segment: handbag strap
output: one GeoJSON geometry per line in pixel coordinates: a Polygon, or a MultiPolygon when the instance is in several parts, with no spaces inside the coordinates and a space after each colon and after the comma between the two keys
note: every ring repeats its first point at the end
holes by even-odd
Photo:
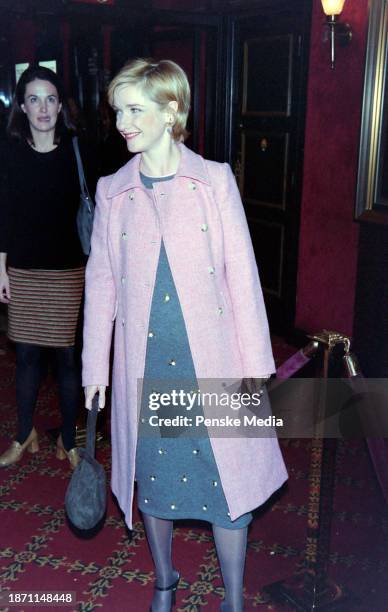
{"type": "Polygon", "coordinates": [[[73,146],[76,158],[78,171],[79,180],[81,192],[83,196],[90,199],[90,195],[88,189],[84,172],[84,170],[79,148],[78,139],[75,135],[72,139],[73,146]]]}
{"type": "Polygon", "coordinates": [[[88,411],[87,423],[86,442],[86,452],[92,457],[96,456],[95,455],[96,425],[98,413],[98,395],[96,394],[93,399],[92,404],[92,409],[88,411]]]}

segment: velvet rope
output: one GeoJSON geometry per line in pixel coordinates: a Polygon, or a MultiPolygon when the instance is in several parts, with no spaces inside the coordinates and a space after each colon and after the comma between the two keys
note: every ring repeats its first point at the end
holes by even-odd
{"type": "Polygon", "coordinates": [[[277,370],[276,375],[276,379],[287,379],[289,378],[310,361],[310,357],[306,356],[303,351],[303,349],[302,348],[284,362],[277,370]]]}
{"type": "MultiPolygon", "coordinates": [[[[368,448],[378,481],[381,487],[385,499],[388,505],[388,440],[384,438],[366,438],[368,448]]],[[[268,388],[272,390],[277,387],[280,381],[288,379],[292,376],[310,361],[311,355],[307,356],[304,352],[305,349],[301,349],[284,362],[277,370],[276,375],[276,380],[272,380],[268,388]]],[[[356,376],[349,376],[349,382],[363,377],[357,366],[356,370],[358,370],[356,376]]]]}

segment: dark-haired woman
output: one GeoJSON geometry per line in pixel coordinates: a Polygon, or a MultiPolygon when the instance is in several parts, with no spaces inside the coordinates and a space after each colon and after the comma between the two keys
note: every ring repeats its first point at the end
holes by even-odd
{"type": "Polygon", "coordinates": [[[77,168],[60,82],[53,71],[38,66],[28,68],[22,75],[17,85],[8,126],[9,140],[1,155],[0,234],[0,300],[8,305],[8,336],[16,344],[16,392],[18,419],[18,432],[10,447],[0,456],[0,466],[8,466],[20,460],[25,450],[35,454],[39,449],[38,434],[33,425],[33,416],[41,379],[43,351],[50,346],[55,354],[62,423],[61,432],[57,441],[57,457],[64,460],[67,456],[72,468],[79,462],[75,444],[75,427],[80,385],[75,349],[75,335],[84,282],[84,258],[77,233],[76,216],[79,203],[79,186],[77,168]]]}

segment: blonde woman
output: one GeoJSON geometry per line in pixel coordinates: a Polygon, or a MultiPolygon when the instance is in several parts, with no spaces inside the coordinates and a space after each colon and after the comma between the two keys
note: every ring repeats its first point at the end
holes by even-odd
{"type": "Polygon", "coordinates": [[[191,93],[185,72],[172,61],[136,60],[128,63],[111,82],[108,97],[116,114],[117,128],[134,157],[114,175],[99,180],[91,255],[87,266],[83,364],[83,381],[88,409],[95,394],[99,392],[99,405],[102,409],[109,380],[109,359],[113,322],[115,318],[114,355],[112,386],[112,487],[125,514],[127,525],[131,528],[135,477],[138,485],[137,497],[157,574],[151,611],[166,612],[173,607],[180,574],[172,567],[171,552],[173,520],[187,518],[206,520],[211,523],[225,587],[225,597],[220,609],[234,612],[243,610],[243,576],[248,526],[252,510],[263,503],[288,478],[276,438],[229,438],[202,436],[151,437],[139,434],[138,381],[143,379],[142,412],[155,379],[170,393],[180,382],[186,392],[201,379],[264,379],[275,371],[262,292],[247,224],[236,183],[228,165],[207,161],[184,146],[191,93]]]}

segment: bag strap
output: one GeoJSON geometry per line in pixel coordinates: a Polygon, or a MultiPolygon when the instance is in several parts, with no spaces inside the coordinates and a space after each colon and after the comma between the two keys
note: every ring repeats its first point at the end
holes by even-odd
{"type": "Polygon", "coordinates": [[[98,413],[98,394],[96,394],[93,399],[92,404],[92,409],[88,411],[87,423],[86,442],[86,452],[92,457],[96,456],[95,455],[96,425],[98,413]]]}
{"type": "Polygon", "coordinates": [[[79,180],[81,192],[83,196],[90,199],[90,195],[88,189],[84,172],[84,170],[79,148],[78,139],[75,135],[72,139],[73,146],[76,158],[78,171],[79,180]]]}

